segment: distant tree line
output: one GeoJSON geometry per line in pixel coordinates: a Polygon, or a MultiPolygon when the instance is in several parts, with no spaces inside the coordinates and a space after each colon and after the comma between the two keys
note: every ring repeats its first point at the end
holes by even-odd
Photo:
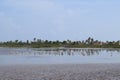
{"type": "Polygon", "coordinates": [[[89,37],[88,39],[80,41],[75,41],[67,40],[61,41],[57,40],[55,41],[43,40],[34,38],[32,41],[27,40],[25,41],[21,41],[17,40],[13,41],[0,42],[0,47],[26,47],[37,48],[52,47],[59,47],[74,48],[120,48],[120,40],[116,41],[107,41],[103,42],[105,41],[94,40],[93,38],[89,37]]]}

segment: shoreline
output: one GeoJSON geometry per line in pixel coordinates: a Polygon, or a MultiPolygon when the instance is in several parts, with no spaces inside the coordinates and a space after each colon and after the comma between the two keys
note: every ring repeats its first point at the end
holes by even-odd
{"type": "Polygon", "coordinates": [[[0,79],[3,80],[120,80],[120,63],[106,63],[108,64],[102,63],[104,64],[100,63],[102,64],[57,64],[51,65],[53,64],[49,65],[12,65],[4,66],[0,66],[0,79]]]}
{"type": "Polygon", "coordinates": [[[59,47],[41,47],[39,48],[35,47],[37,48],[31,47],[0,47],[1,48],[8,48],[13,49],[11,48],[15,49],[13,48],[18,49],[120,49],[120,48],[111,48],[107,47],[109,48],[105,47],[107,48],[103,48],[101,47],[102,48],[92,47],[78,47],[80,48],[74,47],[61,47],[63,48],[59,47]]]}

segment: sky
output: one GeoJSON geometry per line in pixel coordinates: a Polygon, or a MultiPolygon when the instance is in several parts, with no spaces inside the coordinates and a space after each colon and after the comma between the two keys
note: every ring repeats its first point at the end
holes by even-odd
{"type": "Polygon", "coordinates": [[[120,40],[120,0],[0,0],[0,41],[17,40],[15,39],[22,40],[33,40],[34,37],[45,40],[68,40],[66,39],[75,40],[83,40],[89,38],[87,37],[92,37],[96,39],[104,41],[108,40],[112,41],[113,40],[120,40]]]}

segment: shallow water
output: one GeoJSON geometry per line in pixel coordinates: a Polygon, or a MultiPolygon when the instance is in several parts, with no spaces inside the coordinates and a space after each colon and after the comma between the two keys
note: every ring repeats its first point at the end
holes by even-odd
{"type": "Polygon", "coordinates": [[[5,65],[22,64],[78,64],[95,63],[120,63],[120,49],[101,49],[88,48],[84,49],[80,48],[37,48],[39,49],[35,48],[0,48],[0,65],[5,65]]]}

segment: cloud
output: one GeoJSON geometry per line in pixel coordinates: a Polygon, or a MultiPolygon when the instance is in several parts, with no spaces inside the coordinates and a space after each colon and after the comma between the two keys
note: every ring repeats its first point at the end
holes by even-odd
{"type": "Polygon", "coordinates": [[[13,21],[12,18],[11,18],[7,16],[6,16],[4,12],[0,12],[0,36],[4,39],[12,39],[9,37],[11,37],[15,36],[13,37],[17,36],[18,27],[17,26],[13,21]]]}
{"type": "Polygon", "coordinates": [[[105,34],[111,34],[110,31],[111,31],[115,28],[113,26],[116,24],[117,27],[119,23],[119,12],[115,6],[111,9],[111,6],[109,9],[109,6],[111,4],[110,1],[108,6],[107,2],[106,1],[104,5],[103,2],[105,1],[96,1],[98,2],[91,1],[85,0],[87,1],[66,1],[60,0],[62,1],[52,0],[5,0],[1,2],[0,3],[0,19],[2,35],[6,35],[12,39],[17,39],[15,38],[22,39],[30,39],[34,37],[45,39],[55,40],[57,39],[61,40],[66,39],[72,39],[77,40],[82,39],[79,37],[84,37],[86,38],[90,36],[97,36],[99,37],[102,32],[106,33],[105,29],[103,32],[103,28],[108,28],[108,26],[110,26],[112,30],[109,31],[109,33],[105,34]],[[12,32],[16,33],[17,34],[12,34],[12,32]],[[112,15],[116,13],[118,14],[114,15],[112,15]],[[11,38],[11,35],[15,35],[13,36],[11,38]],[[118,21],[114,20],[117,19],[118,21]],[[110,12],[113,11],[115,12],[110,12]]]}
{"type": "MultiPolygon", "coordinates": [[[[78,22],[75,20],[79,19],[80,12],[79,9],[75,9],[75,8],[72,9],[67,7],[63,4],[54,1],[46,0],[15,0],[6,0],[3,5],[9,7],[12,11],[7,14],[7,15],[11,17],[14,22],[14,23],[18,25],[18,27],[23,29],[22,31],[25,35],[26,33],[31,35],[36,34],[37,37],[39,33],[44,35],[42,37],[45,36],[46,38],[52,38],[50,39],[57,37],[57,34],[60,37],[62,37],[65,33],[66,35],[70,33],[72,34],[71,31],[68,30],[69,28],[75,26],[70,24],[75,24],[78,22]],[[25,31],[29,29],[29,32],[27,32],[25,31]],[[45,35],[48,35],[49,33],[49,36],[46,36],[45,35]],[[46,29],[47,31],[46,33],[46,29]],[[52,37],[49,37],[50,36],[52,37]]],[[[18,31],[19,33],[21,32],[19,31],[18,31]]]]}
{"type": "Polygon", "coordinates": [[[55,2],[48,0],[5,0],[3,3],[4,6],[7,6],[13,8],[20,9],[24,9],[28,11],[29,10],[36,11],[40,11],[38,10],[42,11],[46,11],[47,9],[47,11],[56,9],[57,6],[58,8],[58,4],[55,3],[55,2]]]}

